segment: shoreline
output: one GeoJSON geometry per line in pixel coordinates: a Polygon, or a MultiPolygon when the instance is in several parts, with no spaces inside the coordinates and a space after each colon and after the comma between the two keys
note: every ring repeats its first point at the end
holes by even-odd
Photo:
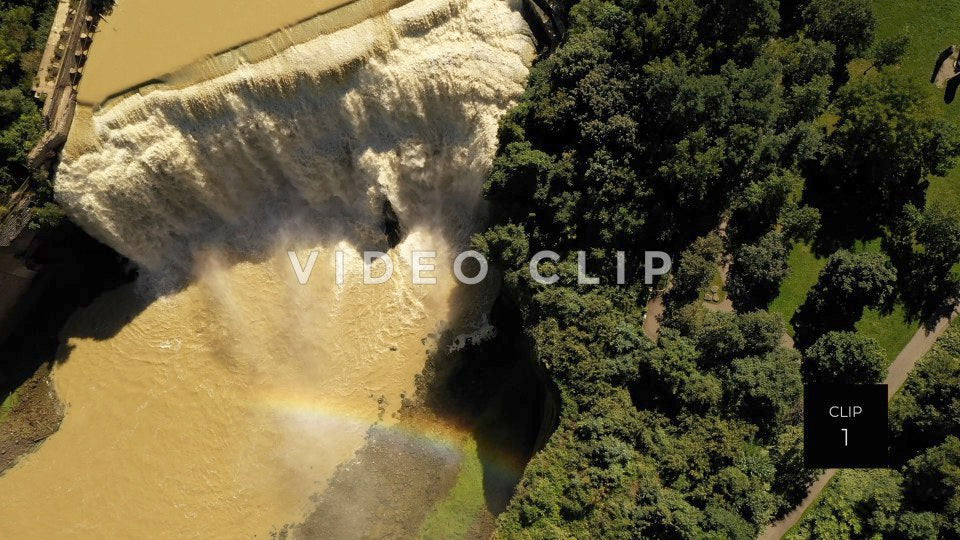
{"type": "Polygon", "coordinates": [[[37,268],[37,274],[16,303],[10,307],[4,335],[0,336],[0,356],[4,361],[0,366],[0,403],[14,393],[13,404],[5,415],[0,414],[0,477],[22,458],[34,452],[51,435],[57,432],[63,419],[65,410],[57,395],[51,376],[53,366],[59,361],[69,321],[77,310],[89,304],[104,293],[132,280],[133,275],[124,259],[71,224],[65,224],[57,232],[40,234],[29,246],[25,267],[37,268]]]}

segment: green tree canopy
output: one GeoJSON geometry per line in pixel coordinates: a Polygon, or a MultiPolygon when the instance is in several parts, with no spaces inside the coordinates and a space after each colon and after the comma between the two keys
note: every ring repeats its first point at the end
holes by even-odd
{"type": "Polygon", "coordinates": [[[852,330],[855,324],[862,316],[864,309],[868,307],[880,309],[893,299],[896,272],[884,255],[876,253],[854,254],[844,249],[831,255],[806,299],[794,316],[793,322],[799,347],[805,348],[822,334],[831,330],[852,330]]]}
{"type": "Polygon", "coordinates": [[[741,245],[735,252],[728,288],[737,309],[745,311],[766,308],[770,302],[778,292],[781,284],[790,271],[787,262],[788,248],[781,234],[773,231],[763,236],[754,244],[741,245]]]}
{"type": "Polygon", "coordinates": [[[821,337],[805,351],[804,371],[807,383],[871,384],[880,382],[886,377],[887,367],[885,352],[875,340],[850,332],[829,332],[821,337]]]}
{"type": "Polygon", "coordinates": [[[875,234],[891,216],[899,215],[906,204],[923,207],[928,174],[943,175],[949,170],[960,150],[960,128],[955,124],[944,120],[929,104],[920,83],[897,72],[885,71],[874,77],[859,77],[839,90],[835,105],[838,119],[827,141],[826,153],[819,164],[807,172],[814,181],[806,192],[811,203],[822,210],[826,224],[835,235],[842,237],[842,231],[850,231],[848,237],[868,237],[875,234]]]}
{"type": "Polygon", "coordinates": [[[955,271],[956,265],[960,263],[960,219],[936,207],[926,209],[922,212],[912,205],[907,205],[902,216],[894,221],[886,238],[886,248],[898,270],[898,289],[910,314],[917,318],[926,319],[952,308],[960,297],[960,278],[955,271]]]}

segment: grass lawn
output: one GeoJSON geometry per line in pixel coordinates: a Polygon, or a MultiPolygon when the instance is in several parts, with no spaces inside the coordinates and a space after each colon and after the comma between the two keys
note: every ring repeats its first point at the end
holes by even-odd
{"type": "Polygon", "coordinates": [[[927,191],[927,205],[933,207],[939,207],[960,217],[960,167],[956,167],[944,177],[936,177],[931,179],[929,187],[927,191]]]}
{"type": "Polygon", "coordinates": [[[769,311],[780,314],[788,326],[788,332],[793,336],[794,330],[789,323],[794,313],[804,301],[809,290],[816,282],[820,272],[826,264],[826,258],[817,258],[812,252],[808,243],[797,243],[789,255],[788,262],[790,269],[790,273],[781,285],[780,294],[772,301],[769,311]]]}
{"type": "Polygon", "coordinates": [[[942,101],[942,92],[929,84],[935,61],[940,52],[950,45],[958,45],[956,29],[956,23],[960,18],[960,0],[873,0],[873,9],[878,22],[877,37],[891,37],[906,33],[910,39],[910,44],[907,52],[901,62],[900,69],[910,77],[922,83],[931,89],[932,101],[948,116],[955,119],[960,119],[960,100],[948,105],[942,101]]]}
{"type": "MultiPolygon", "coordinates": [[[[932,106],[938,109],[949,119],[960,121],[960,98],[949,105],[943,102],[942,91],[929,84],[934,62],[941,51],[950,45],[960,45],[956,31],[956,23],[960,18],[960,0],[873,0],[873,8],[878,21],[877,37],[888,37],[906,33],[910,38],[910,46],[900,65],[901,70],[930,89],[932,106]]],[[[956,167],[944,177],[932,178],[927,195],[928,204],[939,205],[960,215],[960,167],[956,167]]]]}
{"type": "Polygon", "coordinates": [[[885,349],[888,364],[892,362],[919,329],[919,322],[912,322],[907,320],[902,306],[898,303],[890,314],[882,315],[874,310],[867,310],[856,326],[857,331],[861,334],[875,339],[885,349]]]}
{"type": "MultiPolygon", "coordinates": [[[[797,308],[803,303],[809,290],[816,282],[820,272],[826,264],[826,258],[821,258],[813,254],[808,244],[798,243],[790,253],[788,261],[791,271],[781,287],[780,294],[774,299],[769,310],[782,316],[785,321],[789,322],[797,308]]],[[[863,335],[874,338],[885,349],[888,362],[892,362],[919,328],[919,323],[906,320],[902,306],[896,305],[891,313],[883,315],[873,310],[866,311],[863,317],[856,325],[857,330],[863,335]]],[[[881,248],[879,239],[864,243],[859,241],[853,250],[857,252],[879,252],[881,248]]],[[[788,324],[788,332],[793,336],[794,330],[788,324]]]]}
{"type": "Polygon", "coordinates": [[[456,538],[464,538],[483,509],[485,502],[483,480],[483,470],[476,442],[471,436],[463,447],[463,458],[457,482],[446,498],[437,503],[422,524],[419,537],[426,540],[456,538]]]}

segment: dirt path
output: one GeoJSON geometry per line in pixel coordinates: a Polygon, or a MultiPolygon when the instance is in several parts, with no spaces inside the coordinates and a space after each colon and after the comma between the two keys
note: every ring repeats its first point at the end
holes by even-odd
{"type": "MultiPolygon", "coordinates": [[[[884,383],[888,385],[888,401],[894,395],[905,382],[910,372],[922,356],[930,350],[934,343],[946,330],[951,322],[960,312],[959,304],[949,317],[943,317],[938,321],[933,330],[929,331],[924,327],[920,328],[889,367],[888,375],[884,383]]],[[[778,521],[767,527],[760,536],[760,540],[774,540],[782,538],[800,519],[806,510],[812,506],[829,482],[838,471],[837,469],[828,469],[812,484],[802,502],[788,514],[778,521]]]]}
{"type": "Polygon", "coordinates": [[[643,330],[645,335],[650,339],[656,343],[658,341],[660,325],[660,317],[663,313],[665,308],[664,305],[662,295],[657,295],[648,302],[646,309],[646,314],[643,323],[643,330]]]}

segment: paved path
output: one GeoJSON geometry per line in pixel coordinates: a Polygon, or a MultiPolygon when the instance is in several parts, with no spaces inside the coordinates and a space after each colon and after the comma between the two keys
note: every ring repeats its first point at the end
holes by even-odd
{"type": "Polygon", "coordinates": [[[890,366],[885,382],[888,386],[888,401],[895,393],[905,382],[910,372],[914,367],[919,359],[931,348],[934,343],[948,328],[950,323],[960,312],[959,304],[949,316],[941,318],[930,332],[922,326],[908,343],[890,366]]]}
{"type": "Polygon", "coordinates": [[[760,540],[778,540],[784,536],[800,519],[805,511],[817,500],[825,487],[838,471],[838,469],[828,469],[815,480],[808,490],[807,494],[803,501],[789,513],[780,520],[767,527],[760,536],[760,540]]]}
{"type": "Polygon", "coordinates": [[[57,77],[51,77],[52,68],[55,61],[55,57],[61,38],[61,33],[66,27],[67,20],[70,9],[70,0],[59,0],[58,5],[42,56],[33,90],[39,94],[52,94],[56,86],[57,81],[57,77]]]}
{"type": "MultiPolygon", "coordinates": [[[[894,395],[905,382],[910,372],[922,356],[930,350],[937,338],[941,336],[949,326],[950,322],[960,313],[960,305],[958,305],[949,317],[943,317],[938,321],[933,330],[929,331],[924,327],[920,328],[889,367],[888,376],[884,382],[888,385],[888,401],[894,395]]],[[[804,500],[792,511],[780,520],[767,527],[760,536],[760,540],[776,540],[782,538],[799,520],[803,514],[819,497],[823,490],[836,473],[838,469],[828,469],[811,485],[804,500]]]]}

